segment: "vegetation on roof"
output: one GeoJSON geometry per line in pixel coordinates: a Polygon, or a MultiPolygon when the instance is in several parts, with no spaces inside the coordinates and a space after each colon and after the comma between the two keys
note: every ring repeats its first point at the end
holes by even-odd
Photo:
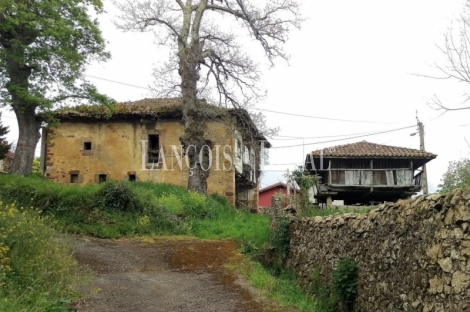
{"type": "MultiPolygon", "coordinates": [[[[160,98],[158,99],[145,99],[137,101],[117,103],[106,105],[81,105],[66,107],[53,111],[53,115],[57,120],[88,119],[92,119],[96,120],[109,119],[124,117],[144,117],[156,119],[157,118],[182,118],[183,114],[182,109],[182,98],[168,98],[164,99],[160,98]]],[[[255,139],[266,140],[251,119],[249,114],[245,109],[237,108],[233,108],[229,109],[209,104],[205,100],[198,101],[196,116],[206,119],[216,119],[235,118],[240,126],[245,131],[249,130],[253,134],[255,139]]],[[[269,142],[266,146],[270,146],[269,142]]]]}
{"type": "MultiPolygon", "coordinates": [[[[67,107],[54,111],[55,117],[59,119],[74,118],[109,119],[114,117],[127,116],[136,116],[141,117],[145,116],[154,117],[166,117],[181,118],[182,114],[182,98],[170,98],[168,99],[144,99],[139,101],[118,103],[107,105],[80,105],[71,107],[67,107]]],[[[221,117],[227,114],[228,110],[223,108],[208,104],[202,101],[198,104],[198,113],[206,117],[221,117]]]]}

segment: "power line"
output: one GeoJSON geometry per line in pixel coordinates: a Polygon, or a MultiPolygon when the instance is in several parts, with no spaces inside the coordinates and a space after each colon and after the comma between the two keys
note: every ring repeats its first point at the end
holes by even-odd
{"type": "MultiPolygon", "coordinates": [[[[278,141],[287,140],[292,140],[311,139],[330,138],[338,137],[351,136],[360,135],[373,134],[377,132],[378,131],[372,131],[374,132],[368,131],[370,132],[354,133],[350,134],[334,135],[328,136],[308,137],[299,137],[289,136],[275,135],[272,137],[279,137],[286,138],[286,139],[282,139],[269,138],[269,140],[280,140],[278,141]],[[288,138],[290,138],[292,139],[287,139],[288,138]]],[[[380,130],[383,131],[387,131],[385,130],[380,130]]]]}
{"type": "Polygon", "coordinates": [[[283,166],[298,165],[302,165],[302,163],[287,163],[285,164],[264,164],[264,166],[283,166]]]}
{"type": "MultiPolygon", "coordinates": [[[[257,108],[253,108],[251,109],[267,112],[286,115],[300,117],[317,119],[324,120],[334,121],[347,122],[361,123],[382,124],[401,124],[399,123],[394,123],[378,121],[353,120],[345,119],[332,118],[328,117],[313,116],[298,114],[283,112],[263,109],[257,108]]],[[[83,75],[88,77],[105,81],[123,85],[147,90],[152,91],[152,89],[127,83],[117,81],[100,77],[89,75],[83,75]]]]}
{"type": "Polygon", "coordinates": [[[286,170],[262,170],[262,172],[286,172],[286,170]]]}
{"type": "Polygon", "coordinates": [[[358,138],[370,136],[375,135],[392,132],[402,130],[412,128],[416,126],[414,125],[410,126],[401,128],[384,131],[366,135],[357,136],[339,139],[326,141],[317,142],[302,144],[290,145],[288,146],[272,147],[269,149],[274,149],[285,148],[302,146],[316,144],[328,143],[333,142],[341,141],[358,138]]]}
{"type": "Polygon", "coordinates": [[[251,109],[267,112],[286,115],[300,117],[318,119],[322,120],[337,121],[346,122],[363,123],[384,124],[402,124],[400,123],[394,123],[378,121],[355,120],[343,119],[315,116],[298,114],[294,113],[281,112],[277,111],[263,109],[257,108],[253,108],[251,109]]]}
{"type": "Polygon", "coordinates": [[[144,87],[131,84],[108,79],[94,76],[90,75],[83,75],[92,78],[101,80],[114,83],[123,85],[147,90],[151,91],[153,90],[147,87],[144,87]]]}

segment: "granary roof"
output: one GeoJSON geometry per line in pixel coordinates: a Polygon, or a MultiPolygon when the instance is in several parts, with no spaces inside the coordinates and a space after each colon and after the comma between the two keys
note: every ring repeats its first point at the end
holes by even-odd
{"type": "Polygon", "coordinates": [[[377,144],[365,141],[360,142],[335,146],[312,152],[312,156],[320,156],[321,154],[325,157],[349,157],[353,158],[358,157],[368,157],[391,158],[410,158],[429,159],[433,159],[437,157],[437,155],[432,153],[415,149],[377,144]]]}

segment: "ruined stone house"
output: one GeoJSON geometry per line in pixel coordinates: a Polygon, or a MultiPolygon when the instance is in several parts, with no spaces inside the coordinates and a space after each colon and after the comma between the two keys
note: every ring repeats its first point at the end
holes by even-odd
{"type": "MultiPolygon", "coordinates": [[[[179,139],[184,131],[180,99],[145,99],[140,101],[117,104],[111,108],[103,106],[80,106],[59,110],[55,114],[61,125],[52,129],[43,129],[41,167],[47,178],[59,183],[73,185],[81,185],[104,182],[110,180],[146,181],[158,183],[167,183],[187,187],[190,169],[179,139]]],[[[209,120],[205,136],[212,144],[211,150],[212,160],[208,181],[208,192],[225,195],[233,205],[252,207],[258,207],[258,191],[261,145],[269,148],[269,144],[254,124],[246,110],[240,109],[223,109],[200,102],[200,107],[209,120]]]]}

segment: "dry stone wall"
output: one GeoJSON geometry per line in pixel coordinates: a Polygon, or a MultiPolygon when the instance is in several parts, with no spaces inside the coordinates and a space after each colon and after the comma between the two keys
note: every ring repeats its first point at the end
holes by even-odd
{"type": "Polygon", "coordinates": [[[289,254],[286,265],[295,270],[302,285],[308,289],[312,274],[317,268],[325,280],[329,281],[338,260],[345,257],[354,258],[359,267],[358,294],[355,306],[355,311],[415,311],[436,312],[470,311],[470,189],[454,191],[445,195],[435,194],[382,205],[366,214],[348,214],[326,217],[295,219],[290,224],[291,241],[289,254]]]}

